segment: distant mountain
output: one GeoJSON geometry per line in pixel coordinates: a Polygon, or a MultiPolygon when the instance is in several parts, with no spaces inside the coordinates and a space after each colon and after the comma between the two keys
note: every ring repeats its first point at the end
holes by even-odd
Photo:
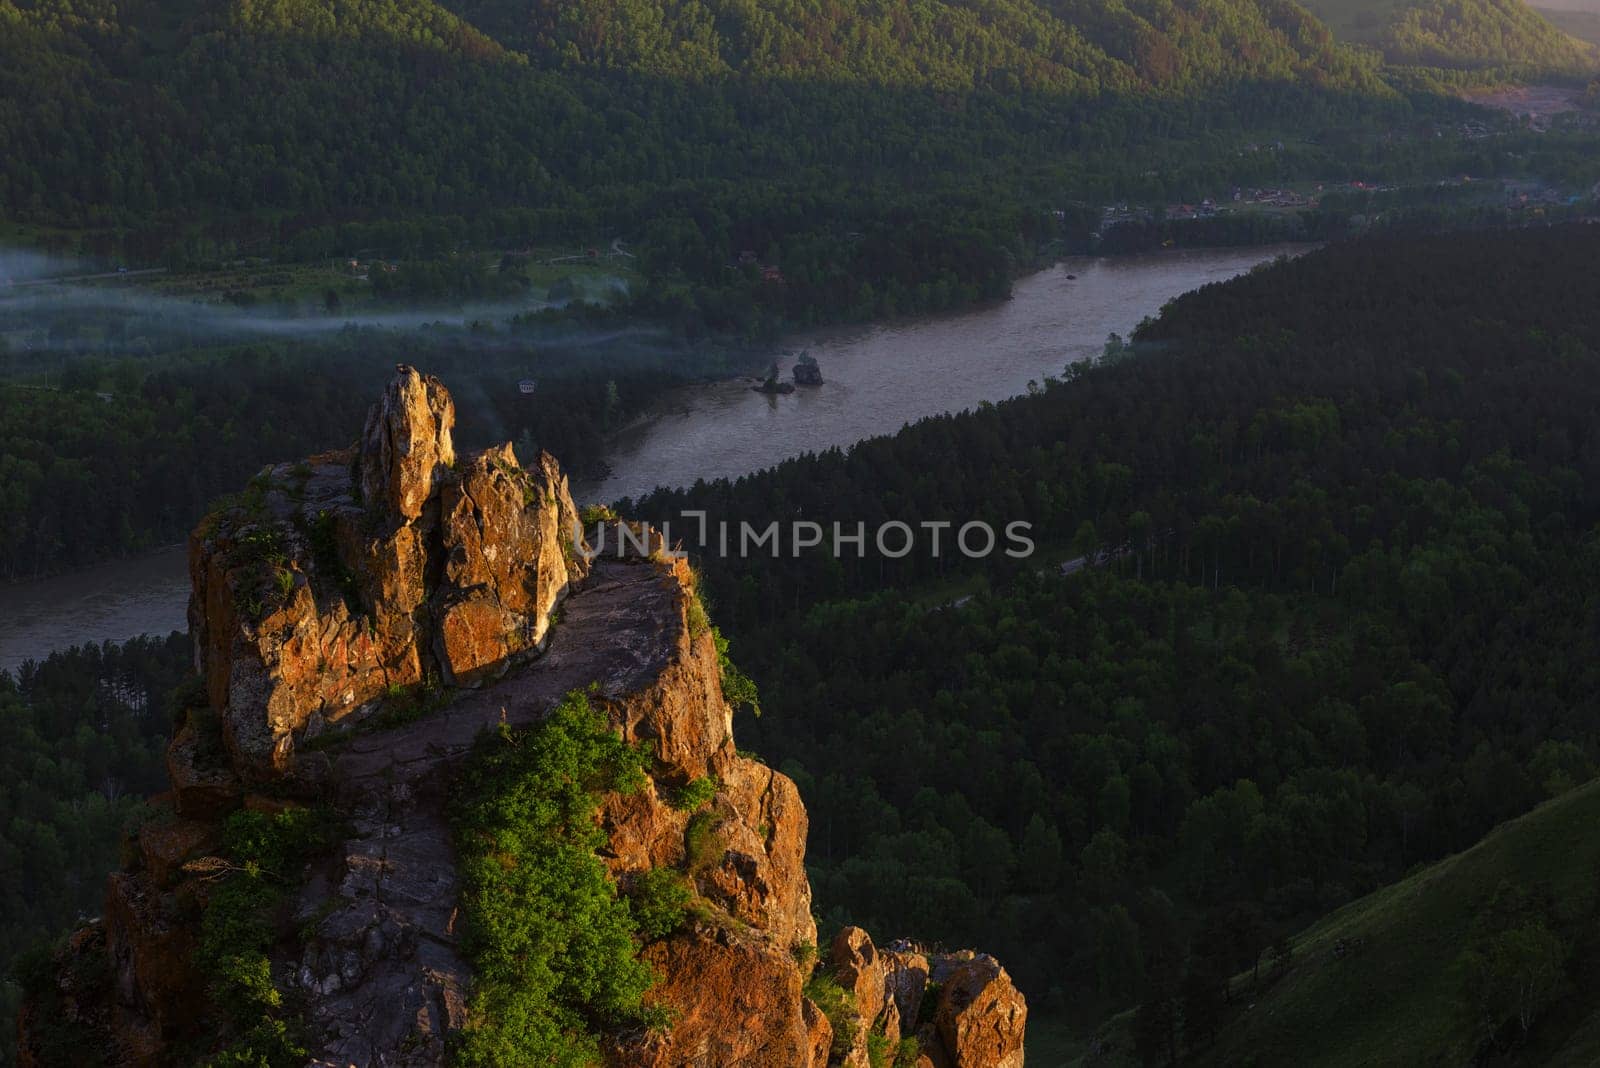
{"type": "Polygon", "coordinates": [[[296,39],[306,41],[388,43],[457,53],[477,59],[500,58],[507,50],[432,0],[179,0],[169,3],[156,0],[85,0],[73,4],[63,0],[0,0],[0,43],[8,43],[16,34],[38,34],[36,41],[60,51],[83,53],[82,44],[109,67],[127,69],[143,58],[172,55],[209,40],[243,37],[296,39]]]}
{"type": "Polygon", "coordinates": [[[453,10],[509,46],[546,60],[667,75],[813,78],[959,89],[990,87],[1083,90],[1186,86],[1232,77],[1305,78],[1321,82],[1360,80],[1360,67],[1321,24],[1289,0],[1185,0],[1161,3],[1146,0],[933,0],[890,6],[801,0],[784,4],[746,0],[445,0],[453,10]]]}
{"type": "MultiPolygon", "coordinates": [[[[1372,58],[1344,45],[1290,0],[926,0],[880,12],[861,3],[812,0],[570,0],[0,0],[0,219],[73,227],[139,225],[180,205],[185,226],[212,212],[234,218],[261,212],[298,213],[294,224],[509,208],[543,212],[545,232],[632,225],[636,229],[660,213],[660,190],[684,179],[741,183],[769,175],[816,190],[848,175],[857,203],[864,179],[903,192],[908,171],[918,185],[997,160],[1084,164],[1086,140],[1123,166],[1131,139],[1206,139],[1220,126],[1248,123],[1277,130],[1315,114],[1347,117],[1397,101],[1372,58]],[[1158,119],[1149,105],[1160,102],[1193,119],[1158,119]]],[[[146,244],[170,246],[171,227],[146,244]]]]}
{"type": "Polygon", "coordinates": [[[447,52],[477,60],[497,59],[514,50],[543,66],[578,66],[695,79],[732,75],[958,89],[1037,89],[1096,92],[1194,86],[1241,78],[1305,79],[1317,85],[1373,83],[1373,70],[1291,0],[989,0],[924,0],[886,13],[860,3],[762,2],[755,0],[354,0],[184,0],[175,3],[45,0],[0,0],[0,46],[27,34],[36,45],[120,66],[155,53],[181,53],[210,41],[260,37],[325,44],[359,42],[447,52]]]}
{"type": "MultiPolygon", "coordinates": [[[[1388,62],[1403,65],[1468,70],[1502,67],[1535,68],[1548,71],[1575,71],[1595,68],[1597,60],[1596,48],[1567,34],[1521,0],[1305,0],[1305,5],[1345,41],[1379,48],[1388,62]]],[[[1593,0],[1562,0],[1573,4],[1593,0]]]]}

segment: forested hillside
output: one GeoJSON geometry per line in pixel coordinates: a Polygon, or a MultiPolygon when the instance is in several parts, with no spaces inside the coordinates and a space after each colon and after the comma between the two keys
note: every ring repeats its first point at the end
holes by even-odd
{"type": "Polygon", "coordinates": [[[1433,96],[1404,97],[1381,82],[1376,62],[1341,47],[1299,9],[1276,0],[1145,6],[926,3],[882,19],[855,5],[708,9],[595,2],[523,9],[449,11],[423,0],[310,3],[0,1],[0,237],[116,264],[189,268],[252,260],[308,262],[477,250],[630,243],[663,317],[746,334],[764,323],[934,310],[1004,293],[1017,268],[1093,231],[1103,205],[1118,197],[1197,201],[1234,185],[1454,173],[1467,146],[1432,134],[1455,126],[1465,106],[1433,96]],[[784,270],[783,287],[728,269],[744,250],[784,270]],[[1242,145],[1297,134],[1280,152],[1241,152],[1242,145]],[[688,23],[716,30],[701,49],[688,23]]]}
{"type": "Polygon", "coordinates": [[[802,517],[822,523],[1031,520],[1046,552],[1032,561],[977,565],[957,555],[704,559],[708,589],[763,697],[764,717],[746,733],[759,750],[798,773],[810,800],[818,905],[829,918],[890,927],[906,917],[954,942],[982,933],[1033,992],[1057,991],[1056,1008],[1127,1005],[1188,982],[1199,997],[1264,955],[1276,936],[1478,838],[1501,821],[1591,776],[1600,752],[1591,647],[1600,592],[1600,442],[1588,413],[1600,397],[1600,300],[1591,232],[1577,229],[1341,245],[1176,301],[1131,349],[1025,397],[741,479],[648,498],[637,509],[660,520],[694,508],[733,522],[802,517]],[[1104,564],[1059,577],[1052,562],[1100,555],[1104,564]]]}
{"type": "MultiPolygon", "coordinates": [[[[1053,171],[1061,194],[1127,186],[1167,158],[1226,160],[1220,145],[1201,147],[1212,129],[1366,116],[1394,104],[1373,73],[1291,5],[1234,0],[1200,19],[1178,5],[1162,24],[1098,11],[1094,28],[1032,4],[1012,4],[992,19],[963,4],[926,4],[899,27],[830,7],[827,16],[753,7],[746,29],[708,51],[651,42],[657,5],[563,4],[559,21],[576,40],[616,41],[620,56],[671,54],[668,60],[611,61],[605,48],[567,63],[567,43],[503,29],[515,50],[424,0],[323,4],[6,2],[0,5],[1,203],[9,220],[72,227],[132,227],[119,244],[135,257],[214,248],[276,251],[283,234],[331,220],[469,215],[515,206],[522,214],[493,228],[509,241],[622,231],[669,249],[686,225],[703,232],[672,262],[699,278],[708,252],[720,271],[730,253],[721,238],[763,251],[773,238],[803,233],[839,240],[813,216],[826,213],[841,230],[860,229],[880,184],[896,208],[935,225],[980,175],[997,185],[986,211],[1016,214],[1023,178],[1053,171]],[[1225,93],[1247,82],[1269,84],[1218,109],[1195,93],[1225,93]],[[1190,152],[1169,154],[1160,144],[1181,129],[1190,152]],[[793,53],[795,35],[820,42],[814,55],[793,53]]],[[[502,27],[505,13],[467,10],[502,27]]]]}
{"type": "Polygon", "coordinates": [[[667,4],[609,0],[578,4],[508,0],[455,0],[454,9],[537,59],[694,78],[732,74],[755,78],[798,78],[891,85],[926,85],[943,89],[1041,89],[1077,93],[1193,86],[1239,77],[1362,82],[1356,64],[1302,8],[1282,0],[1230,0],[1213,4],[1015,0],[979,4],[966,0],[927,0],[888,8],[860,3],[828,4],[807,1],[765,4],[741,0],[673,0],[667,4]]]}
{"type": "MultiPolygon", "coordinates": [[[[1164,136],[1183,112],[1166,103],[1141,120],[1132,103],[1154,91],[1171,97],[1251,82],[1272,83],[1243,114],[1223,113],[1227,125],[1303,116],[1308,92],[1355,90],[1385,96],[1375,74],[1289,3],[1231,0],[1201,17],[1179,4],[1157,23],[1093,4],[1056,13],[1037,4],[1011,3],[983,16],[965,3],[928,3],[894,20],[869,18],[859,9],[749,8],[716,21],[739,29],[698,49],[690,25],[712,26],[711,13],[698,7],[593,3],[525,8],[530,27],[519,32],[507,10],[465,10],[503,31],[517,52],[427,0],[313,4],[12,2],[0,3],[0,136],[9,147],[0,174],[0,201],[11,219],[70,225],[152,225],[146,244],[160,248],[174,237],[156,224],[181,204],[186,218],[251,214],[258,224],[220,231],[241,239],[279,233],[275,213],[314,218],[463,213],[534,205],[518,229],[560,233],[609,226],[637,228],[665,211],[646,203],[671,187],[668,208],[692,191],[698,212],[752,197],[750,192],[707,183],[778,181],[825,196],[840,179],[960,185],[978,155],[1003,166],[1061,164],[1066,153],[1164,136]],[[944,96],[991,88],[1007,95],[944,96]]],[[[1359,107],[1329,99],[1318,110],[1359,107]]]]}
{"type": "Polygon", "coordinates": [[[587,1],[571,4],[377,0],[312,2],[0,0],[0,237],[116,263],[184,268],[245,260],[336,261],[364,252],[395,258],[487,247],[499,251],[628,240],[669,317],[747,333],[763,322],[934,310],[1001,293],[1018,266],[1087,239],[1110,201],[1197,202],[1232,188],[1327,180],[1431,180],[1450,174],[1553,173],[1575,149],[1564,142],[1490,152],[1457,136],[1468,107],[1439,93],[1431,74],[1391,88],[1376,57],[1339,44],[1323,25],[1286,0],[1158,3],[927,0],[885,12],[866,4],[587,1]],[[728,269],[745,250],[784,269],[781,293],[728,269]]]}
{"type": "Polygon", "coordinates": [[[1596,55],[1594,48],[1565,34],[1519,0],[1434,0],[1409,9],[1387,30],[1382,47],[1391,61],[1426,66],[1496,67],[1520,64],[1554,70],[1594,70],[1596,55]]]}
{"type": "MultiPolygon", "coordinates": [[[[884,11],[866,4],[587,1],[571,4],[412,0],[182,1],[0,0],[0,223],[17,224],[16,237],[115,262],[182,267],[251,258],[346,258],[366,247],[348,223],[387,225],[379,255],[448,241],[511,250],[542,242],[635,242],[647,276],[712,320],[718,306],[751,304],[727,270],[740,251],[778,255],[803,311],[863,305],[878,315],[935,307],[924,291],[991,296],[1011,272],[1064,232],[1083,237],[1114,198],[1195,202],[1237,185],[1493,172],[1503,153],[1466,163],[1454,129],[1465,108],[1408,82],[1408,96],[1388,86],[1376,57],[1339,44],[1324,26],[1288,0],[1093,3],[1083,0],[928,1],[884,11]],[[921,248],[884,247],[916,232],[921,248]]],[[[1555,63],[1554,53],[1520,55],[1528,65],[1555,63]]],[[[1501,52],[1522,50],[1491,26],[1501,52]]]]}
{"type": "MultiPolygon", "coordinates": [[[[861,124],[809,92],[807,85],[872,85],[882,93],[845,98],[878,120],[913,121],[919,142],[928,140],[927,121],[952,100],[902,95],[914,89],[1023,89],[1082,97],[1261,80],[1312,87],[1377,90],[1376,78],[1292,4],[1234,0],[1202,19],[1171,6],[1166,26],[1094,8],[1098,46],[1077,24],[1030,4],[1013,4],[982,20],[963,3],[927,4],[899,26],[852,13],[781,18],[753,8],[740,36],[697,51],[685,40],[653,41],[650,25],[670,20],[657,5],[588,4],[535,7],[555,29],[510,36],[528,52],[511,52],[441,8],[421,0],[339,4],[132,3],[101,8],[58,0],[18,7],[9,0],[0,9],[0,52],[6,59],[7,203],[18,216],[58,216],[79,221],[96,209],[136,219],[179,197],[196,207],[324,212],[342,209],[451,211],[485,197],[494,204],[614,208],[600,190],[734,173],[747,180],[845,156],[827,150],[869,144],[861,124]],[[575,47],[579,66],[631,67],[635,76],[623,80],[558,62],[575,47]],[[113,162],[104,169],[79,166],[90,142],[113,162]],[[734,70],[749,77],[738,89],[717,78],[734,70]],[[802,55],[785,43],[802,38],[814,52],[802,55]]],[[[679,20],[710,25],[710,14],[689,4],[679,20]]]]}

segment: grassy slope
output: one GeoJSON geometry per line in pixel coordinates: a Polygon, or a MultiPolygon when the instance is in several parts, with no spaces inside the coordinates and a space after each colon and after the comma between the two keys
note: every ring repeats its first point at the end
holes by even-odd
{"type": "MultiPolygon", "coordinates": [[[[1559,900],[1586,907],[1595,891],[1600,848],[1600,780],[1569,793],[1497,829],[1471,849],[1433,865],[1399,883],[1343,907],[1294,940],[1294,963],[1288,975],[1258,996],[1253,1006],[1225,1029],[1207,1063],[1318,1066],[1464,1064],[1472,1053],[1455,1018],[1455,986],[1449,967],[1466,940],[1475,909],[1504,879],[1527,884],[1549,883],[1559,900]],[[1363,945],[1340,961],[1333,958],[1333,947],[1341,939],[1363,945]]],[[[1539,1051],[1525,1050],[1526,1063],[1582,1065],[1600,1064],[1600,1012],[1557,1035],[1541,1034],[1539,1051]]]]}

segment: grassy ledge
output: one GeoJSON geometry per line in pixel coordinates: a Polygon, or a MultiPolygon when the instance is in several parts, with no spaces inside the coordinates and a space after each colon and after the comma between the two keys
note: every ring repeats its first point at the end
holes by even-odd
{"type": "Polygon", "coordinates": [[[646,750],[625,744],[581,693],[573,693],[544,722],[524,731],[505,727],[483,737],[460,781],[452,814],[462,870],[463,949],[476,974],[470,1021],[452,1052],[457,1065],[534,1064],[569,1067],[599,1063],[599,1034],[606,1029],[664,1023],[643,1001],[656,976],[638,956],[639,938],[673,924],[658,911],[645,910],[643,926],[597,856],[607,839],[596,818],[604,793],[638,791],[645,783],[646,750]]]}

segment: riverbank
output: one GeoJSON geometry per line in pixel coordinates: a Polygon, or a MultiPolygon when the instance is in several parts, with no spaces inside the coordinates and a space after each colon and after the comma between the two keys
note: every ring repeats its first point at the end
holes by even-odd
{"type": "Polygon", "coordinates": [[[866,438],[895,432],[910,421],[1013,397],[1049,376],[1060,376],[1069,363],[1099,357],[1110,333],[1126,335],[1179,293],[1233,277],[1280,255],[1304,253],[1310,245],[1274,245],[1248,248],[1167,251],[1110,257],[1068,257],[1018,280],[1009,299],[958,312],[816,329],[783,338],[782,352],[766,356],[787,380],[795,354],[806,350],[819,362],[825,385],[783,396],[753,392],[744,378],[670,389],[639,417],[606,440],[610,476],[580,484],[575,490],[588,500],[611,502],[640,496],[659,486],[684,486],[698,479],[735,478],[800,454],[847,446],[866,438]]]}
{"type": "Polygon", "coordinates": [[[186,546],[174,545],[137,558],[106,563],[56,576],[0,586],[0,671],[15,671],[28,659],[43,659],[52,651],[87,642],[119,641],[145,634],[162,635],[185,628],[189,587],[186,546]]]}

